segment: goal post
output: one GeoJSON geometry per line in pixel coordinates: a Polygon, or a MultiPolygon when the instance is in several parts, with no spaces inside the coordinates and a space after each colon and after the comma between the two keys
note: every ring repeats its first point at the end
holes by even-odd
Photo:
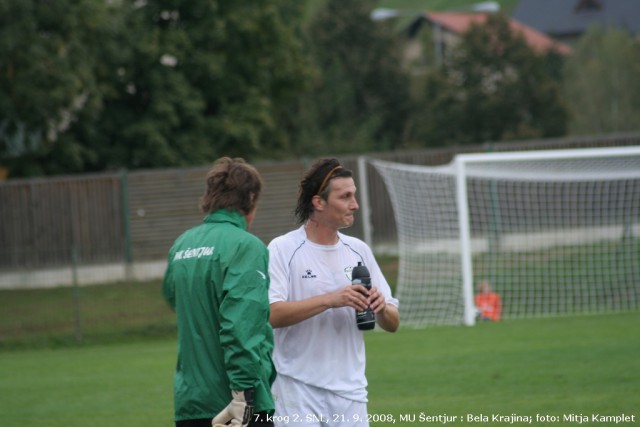
{"type": "Polygon", "coordinates": [[[370,160],[387,185],[398,230],[399,273],[397,293],[400,300],[403,323],[416,326],[435,324],[474,324],[476,319],[475,296],[479,280],[489,281],[502,298],[503,318],[521,318],[629,310],[640,307],[640,147],[612,147],[608,148],[466,154],[459,155],[448,165],[431,167],[370,160]]]}

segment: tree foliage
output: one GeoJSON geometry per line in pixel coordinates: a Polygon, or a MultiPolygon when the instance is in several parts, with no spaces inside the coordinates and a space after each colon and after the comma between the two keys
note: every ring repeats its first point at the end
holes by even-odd
{"type": "Polygon", "coordinates": [[[418,146],[438,146],[564,135],[568,120],[565,102],[571,109],[571,132],[580,133],[634,130],[640,121],[640,54],[637,46],[626,33],[592,30],[578,45],[563,72],[559,55],[537,55],[520,36],[512,32],[505,15],[490,15],[485,24],[473,26],[438,68],[431,69],[418,84],[404,67],[402,38],[390,23],[370,19],[376,0],[323,0],[306,19],[307,2],[272,0],[55,0],[0,0],[0,169],[8,168],[11,177],[135,168],[202,165],[221,155],[242,156],[251,159],[367,152],[418,146]]]}
{"type": "MultiPolygon", "coordinates": [[[[105,2],[64,0],[54,1],[12,0],[0,0],[0,163],[8,164],[13,174],[26,175],[43,173],[47,169],[43,160],[54,147],[63,143],[64,136],[75,123],[79,112],[96,107],[93,98],[98,91],[95,75],[98,59],[94,46],[104,38],[110,24],[110,14],[105,2]]],[[[66,154],[72,157],[79,154],[71,152],[66,154]]]]}
{"type": "Polygon", "coordinates": [[[370,0],[330,0],[316,13],[307,30],[309,51],[316,68],[315,78],[309,92],[302,96],[293,108],[291,126],[291,132],[298,145],[294,148],[297,155],[311,155],[321,153],[350,153],[395,148],[403,143],[405,126],[410,113],[409,80],[401,68],[401,57],[400,40],[389,25],[372,21],[369,16],[377,2],[370,0]]]}
{"type": "Polygon", "coordinates": [[[302,5],[274,0],[249,1],[199,0],[126,0],[102,2],[93,0],[60,0],[53,2],[30,0],[0,0],[0,11],[8,25],[2,27],[0,100],[0,137],[3,143],[0,161],[9,164],[12,175],[149,167],[203,164],[223,154],[250,158],[288,152],[288,141],[279,126],[286,107],[306,83],[309,68],[302,53],[298,28],[302,5]]]}
{"type": "Polygon", "coordinates": [[[631,131],[640,129],[640,58],[640,44],[629,34],[621,30],[609,29],[596,26],[590,28],[574,49],[573,56],[566,62],[564,82],[565,97],[570,111],[570,132],[574,134],[599,134],[609,132],[631,131]]]}
{"type": "Polygon", "coordinates": [[[459,44],[453,49],[441,68],[430,73],[427,77],[423,96],[423,114],[419,115],[415,128],[416,138],[425,141],[427,145],[464,144],[532,137],[546,137],[562,135],[565,131],[566,114],[562,102],[559,83],[550,72],[548,58],[535,53],[522,37],[512,31],[507,18],[501,14],[489,15],[484,25],[474,25],[463,35],[459,44]]]}
{"type": "Polygon", "coordinates": [[[121,126],[115,122],[113,130],[118,137],[124,137],[131,149],[132,167],[193,164],[222,154],[239,155],[251,158],[269,152],[286,150],[284,137],[279,134],[278,125],[282,108],[304,83],[306,65],[292,27],[296,20],[286,20],[283,13],[296,13],[292,6],[282,6],[278,0],[268,0],[257,3],[249,1],[229,1],[183,0],[150,3],[132,14],[133,26],[146,30],[136,36],[129,68],[123,65],[129,78],[123,79],[123,84],[133,85],[133,90],[120,91],[120,96],[113,101],[118,107],[110,110],[129,110],[130,117],[135,117],[119,136],[121,126]],[[148,160],[149,151],[157,153],[158,158],[148,160]]]}

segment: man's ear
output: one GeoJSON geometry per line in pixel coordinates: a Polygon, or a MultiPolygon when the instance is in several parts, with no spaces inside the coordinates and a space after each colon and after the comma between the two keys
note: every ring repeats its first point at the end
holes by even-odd
{"type": "Polygon", "coordinates": [[[326,201],[321,197],[319,195],[315,195],[312,199],[312,203],[314,208],[314,211],[322,211],[326,205],[326,201]]]}

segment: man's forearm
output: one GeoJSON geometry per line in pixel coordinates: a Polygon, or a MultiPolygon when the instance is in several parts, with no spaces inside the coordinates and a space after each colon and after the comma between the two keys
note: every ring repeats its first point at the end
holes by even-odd
{"type": "Polygon", "coordinates": [[[270,322],[273,328],[285,327],[294,325],[323,312],[330,307],[326,295],[320,295],[300,301],[281,301],[270,304],[270,322]]]}
{"type": "Polygon", "coordinates": [[[384,310],[376,314],[376,320],[379,326],[384,330],[390,332],[395,332],[399,327],[400,322],[398,309],[393,305],[388,304],[384,310]]]}

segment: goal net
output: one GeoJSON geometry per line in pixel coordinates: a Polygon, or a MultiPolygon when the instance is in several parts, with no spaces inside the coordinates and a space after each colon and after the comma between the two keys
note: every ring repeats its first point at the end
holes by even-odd
{"type": "Polygon", "coordinates": [[[479,281],[488,281],[502,299],[502,318],[522,318],[596,313],[637,309],[640,305],[640,147],[516,152],[458,155],[448,166],[430,167],[371,160],[383,179],[390,195],[398,231],[399,265],[397,295],[400,300],[403,324],[417,326],[440,324],[474,324],[477,314],[474,299],[479,281]]]}

